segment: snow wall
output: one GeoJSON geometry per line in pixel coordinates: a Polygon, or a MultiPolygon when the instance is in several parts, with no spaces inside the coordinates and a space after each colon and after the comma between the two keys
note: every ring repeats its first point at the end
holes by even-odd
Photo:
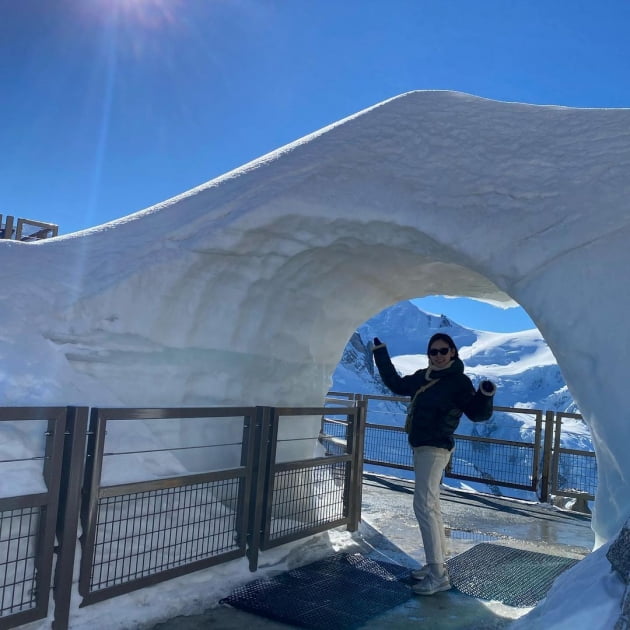
{"type": "MultiPolygon", "coordinates": [[[[411,92],[376,105],[166,202],[103,226],[36,244],[0,241],[0,259],[5,276],[14,280],[3,296],[4,332],[0,339],[0,355],[11,368],[0,373],[0,392],[5,405],[60,404],[147,406],[208,405],[321,405],[346,342],[357,327],[374,314],[400,300],[434,294],[466,296],[508,305],[514,300],[525,308],[551,347],[571,391],[592,430],[599,466],[599,485],[593,521],[599,544],[616,533],[630,512],[630,459],[625,455],[630,438],[624,365],[630,344],[630,332],[625,319],[630,303],[625,276],[630,260],[630,110],[593,110],[496,102],[453,92],[411,92]]],[[[409,352],[424,352],[425,339],[409,352]]]]}

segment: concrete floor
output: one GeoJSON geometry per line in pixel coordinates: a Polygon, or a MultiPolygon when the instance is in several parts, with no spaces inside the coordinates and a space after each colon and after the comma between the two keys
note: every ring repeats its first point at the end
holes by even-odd
{"type": "MultiPolygon", "coordinates": [[[[452,490],[445,487],[442,493],[442,507],[451,556],[461,553],[481,542],[496,542],[504,545],[581,559],[591,550],[594,540],[589,516],[524,502],[452,490]]],[[[362,510],[363,523],[357,538],[361,552],[371,558],[413,567],[425,563],[417,525],[412,510],[413,482],[371,475],[364,478],[362,510]]],[[[525,614],[529,609],[513,608],[496,603],[491,604],[453,590],[430,597],[416,597],[361,626],[362,630],[422,628],[426,630],[485,630],[507,628],[513,620],[525,614]]],[[[223,606],[218,606],[201,615],[178,617],[157,625],[153,630],[198,630],[210,628],[219,630],[280,630],[295,627],[223,606]]]]}

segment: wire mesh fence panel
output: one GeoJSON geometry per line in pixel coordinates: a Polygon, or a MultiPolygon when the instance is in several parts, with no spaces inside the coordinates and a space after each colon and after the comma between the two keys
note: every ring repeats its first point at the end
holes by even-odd
{"type": "Polygon", "coordinates": [[[319,441],[323,448],[325,455],[330,456],[341,455],[347,453],[347,437],[348,425],[347,421],[336,420],[329,418],[322,418],[322,427],[319,438],[319,441]]]}
{"type": "Polygon", "coordinates": [[[346,518],[344,496],[345,485],[350,461],[332,461],[313,466],[276,471],[271,503],[270,536],[270,541],[283,537],[300,535],[311,530],[317,530],[346,518]]]}
{"type": "MultiPolygon", "coordinates": [[[[534,490],[538,482],[538,473],[541,446],[542,424],[542,412],[538,410],[496,407],[492,418],[504,431],[508,428],[509,439],[496,439],[476,434],[478,427],[469,421],[462,421],[459,432],[455,436],[457,447],[446,471],[446,477],[476,481],[486,484],[530,490],[534,490]]],[[[400,397],[366,396],[369,400],[368,418],[373,420],[366,425],[364,448],[364,462],[371,469],[381,472],[388,468],[397,469],[404,477],[413,469],[413,451],[408,442],[407,435],[403,428],[405,420],[405,399],[400,397]],[[382,424],[374,423],[380,419],[382,424]]]]}
{"type": "Polygon", "coordinates": [[[42,510],[41,506],[30,506],[22,508],[5,510],[0,511],[0,618],[35,608],[37,604],[36,589],[36,581],[37,577],[36,564],[37,544],[42,510]]]}
{"type": "Polygon", "coordinates": [[[267,455],[269,463],[264,490],[264,511],[261,550],[344,524],[349,525],[356,515],[353,499],[361,482],[358,462],[362,449],[357,445],[358,407],[276,408],[269,418],[270,448],[267,455]],[[313,437],[317,437],[318,448],[313,448],[313,437]]]}
{"type": "Polygon", "coordinates": [[[367,402],[367,419],[369,424],[392,426],[393,427],[404,427],[407,411],[408,404],[410,400],[408,397],[388,396],[364,395],[363,397],[367,402]]]}
{"type": "Polygon", "coordinates": [[[0,628],[12,627],[46,617],[50,595],[55,546],[55,533],[61,483],[61,473],[66,427],[67,409],[62,407],[0,407],[0,628]]]}
{"type": "Polygon", "coordinates": [[[534,489],[536,481],[534,469],[535,450],[533,445],[526,443],[520,444],[496,441],[490,442],[477,439],[456,436],[456,446],[447,470],[447,475],[454,478],[470,479],[482,481],[488,484],[505,485],[511,487],[521,487],[527,489],[534,489]]]}
{"type": "Polygon", "coordinates": [[[557,412],[555,416],[555,429],[552,464],[551,485],[551,494],[570,497],[585,497],[590,500],[594,499],[597,487],[597,463],[588,428],[581,415],[567,412],[557,412]]]}
{"type": "Polygon", "coordinates": [[[413,452],[409,444],[406,432],[401,427],[391,427],[368,424],[366,428],[364,450],[364,461],[369,464],[387,465],[398,468],[413,469],[413,452]]]}
{"type": "Polygon", "coordinates": [[[236,527],[238,480],[233,479],[103,498],[99,499],[90,589],[93,591],[132,581],[239,548],[236,527]]]}
{"type": "Polygon", "coordinates": [[[85,605],[245,555],[248,514],[251,491],[253,444],[251,440],[253,408],[176,408],[152,409],[134,408],[130,409],[93,409],[92,413],[85,486],[91,488],[83,504],[84,536],[79,589],[85,605]],[[119,466],[133,456],[154,465],[128,474],[119,466]],[[102,473],[107,470],[109,479],[132,476],[123,483],[103,483],[102,473]],[[161,467],[178,475],[155,478],[155,468],[161,467]],[[218,431],[213,441],[211,426],[218,431]],[[144,480],[136,480],[140,474],[145,475],[144,480]]]}
{"type": "Polygon", "coordinates": [[[557,469],[554,483],[552,489],[553,494],[565,494],[570,496],[582,494],[586,494],[594,498],[597,488],[597,462],[594,452],[581,452],[561,448],[557,454],[557,469]]]}
{"type": "Polygon", "coordinates": [[[331,437],[342,438],[345,440],[347,432],[347,422],[324,418],[322,424],[322,433],[327,437],[331,437]]]}

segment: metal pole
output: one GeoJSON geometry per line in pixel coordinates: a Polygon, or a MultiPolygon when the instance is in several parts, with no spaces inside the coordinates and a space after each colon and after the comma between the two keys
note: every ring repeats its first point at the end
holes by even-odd
{"type": "Polygon", "coordinates": [[[88,407],[67,407],[66,429],[61,476],[61,482],[57,522],[58,558],[55,571],[53,593],[55,603],[54,618],[52,625],[53,630],[66,630],[69,625],[69,618],[79,517],[86,441],[88,411],[88,407]]]}
{"type": "Polygon", "coordinates": [[[553,415],[555,415],[554,430],[554,439],[552,451],[551,463],[550,486],[551,493],[558,490],[560,457],[561,438],[562,430],[562,414],[558,412],[553,415]]]}
{"type": "Polygon", "coordinates": [[[540,501],[546,503],[549,499],[550,475],[554,427],[554,411],[545,411],[545,428],[544,433],[543,456],[540,493],[540,501]]]}
{"type": "Polygon", "coordinates": [[[256,411],[256,426],[253,435],[254,460],[252,464],[252,471],[253,481],[251,485],[251,500],[249,514],[249,522],[247,536],[247,555],[249,562],[249,568],[252,573],[257,570],[259,553],[261,546],[261,538],[263,531],[263,520],[265,516],[265,490],[267,483],[267,475],[269,451],[270,422],[274,411],[271,407],[257,406],[256,411]]]}
{"type": "Polygon", "coordinates": [[[12,239],[13,229],[14,217],[10,215],[7,215],[5,221],[4,232],[3,239],[12,239]]]}
{"type": "Polygon", "coordinates": [[[80,515],[82,529],[81,542],[81,557],[79,579],[79,592],[85,599],[90,593],[90,585],[97,520],[99,504],[99,491],[101,476],[106,428],[106,419],[101,417],[99,408],[92,408],[90,413],[89,430],[89,436],[87,442],[85,466],[81,500],[80,515]]]}
{"type": "Polygon", "coordinates": [[[350,487],[350,510],[348,531],[357,531],[361,518],[362,495],[363,469],[365,434],[367,411],[367,400],[362,399],[357,401],[356,408],[357,412],[353,425],[352,438],[352,471],[350,487]]]}

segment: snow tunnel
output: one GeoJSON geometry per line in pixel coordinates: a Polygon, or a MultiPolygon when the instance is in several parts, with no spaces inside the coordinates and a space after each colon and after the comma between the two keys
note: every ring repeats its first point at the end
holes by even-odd
{"type": "MultiPolygon", "coordinates": [[[[591,110],[497,102],[453,92],[411,92],[378,104],[155,207],[90,230],[35,244],[12,243],[2,249],[4,268],[26,277],[6,305],[6,316],[28,321],[28,332],[21,340],[24,359],[1,383],[6,404],[175,405],[320,405],[347,340],[362,322],[399,300],[440,293],[522,305],[545,337],[590,428],[598,458],[599,484],[592,524],[600,542],[614,535],[628,516],[630,501],[630,464],[625,453],[630,437],[630,425],[624,421],[627,385],[623,365],[630,342],[625,316],[630,300],[622,278],[629,262],[630,216],[630,110],[591,110]],[[42,357],[42,351],[55,371],[49,382],[34,384],[29,377],[28,355],[42,357]]],[[[16,351],[11,340],[4,340],[5,352],[16,351]]]]}

